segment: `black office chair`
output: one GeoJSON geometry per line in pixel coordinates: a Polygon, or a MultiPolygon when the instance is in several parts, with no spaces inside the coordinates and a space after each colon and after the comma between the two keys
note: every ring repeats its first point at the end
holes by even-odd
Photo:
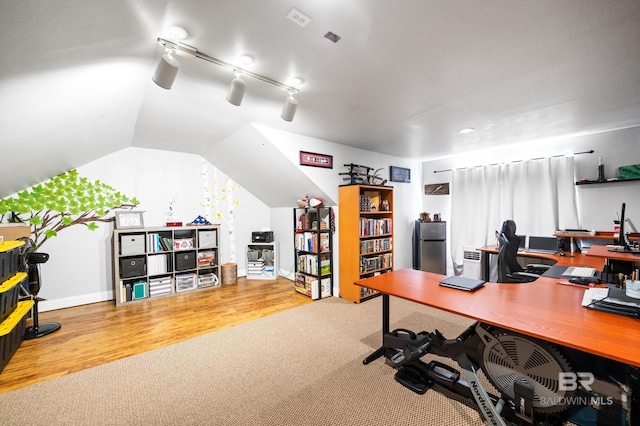
{"type": "Polygon", "coordinates": [[[35,245],[31,239],[27,238],[21,238],[25,243],[22,248],[21,257],[21,269],[28,274],[28,279],[27,286],[22,288],[23,292],[26,293],[26,297],[32,299],[34,303],[32,310],[32,326],[26,328],[23,340],[27,340],[42,337],[54,332],[61,328],[61,323],[54,322],[39,324],[39,318],[38,303],[40,299],[38,295],[41,285],[41,281],[39,265],[49,260],[49,254],[35,251],[35,245]]]}
{"type": "Polygon", "coordinates": [[[503,223],[501,231],[497,235],[499,248],[498,261],[498,282],[503,283],[523,283],[535,281],[550,267],[549,265],[535,264],[529,264],[524,268],[517,260],[517,255],[520,244],[520,238],[516,234],[516,223],[512,220],[507,220],[503,223]]]}

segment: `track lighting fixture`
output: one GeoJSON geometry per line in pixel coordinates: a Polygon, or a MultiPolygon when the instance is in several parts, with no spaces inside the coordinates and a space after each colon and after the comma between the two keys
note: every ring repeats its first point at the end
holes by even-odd
{"type": "Polygon", "coordinates": [[[153,81],[158,85],[166,89],[171,89],[180,67],[179,63],[172,55],[174,52],[179,55],[195,57],[225,68],[233,70],[235,74],[235,78],[232,81],[226,98],[228,102],[239,107],[245,94],[246,85],[244,81],[241,77],[248,77],[265,82],[285,90],[289,93],[288,94],[281,114],[281,118],[286,121],[291,122],[297,109],[298,101],[292,96],[300,91],[298,88],[288,85],[259,74],[254,73],[208,55],[199,51],[195,48],[180,42],[174,42],[159,37],[157,42],[167,50],[163,55],[153,76],[153,81]]]}
{"type": "Polygon", "coordinates": [[[163,54],[153,76],[153,81],[159,86],[165,89],[170,90],[174,82],[180,67],[180,63],[168,52],[163,54]]]}
{"type": "Polygon", "coordinates": [[[298,102],[294,97],[293,99],[293,95],[290,91],[286,99],[281,113],[281,118],[290,123],[293,119],[297,109],[298,102]]]}
{"type": "Polygon", "coordinates": [[[245,82],[241,79],[239,75],[237,75],[232,81],[227,95],[226,100],[233,105],[240,106],[245,92],[245,86],[246,88],[245,82]]]}

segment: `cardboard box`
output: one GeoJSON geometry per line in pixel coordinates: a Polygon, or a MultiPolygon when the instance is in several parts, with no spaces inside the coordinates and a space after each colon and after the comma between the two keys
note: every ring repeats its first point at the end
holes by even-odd
{"type": "Polygon", "coordinates": [[[30,226],[25,224],[17,223],[6,223],[0,224],[0,236],[2,236],[5,241],[16,240],[21,237],[27,237],[27,238],[31,236],[30,226]]]}

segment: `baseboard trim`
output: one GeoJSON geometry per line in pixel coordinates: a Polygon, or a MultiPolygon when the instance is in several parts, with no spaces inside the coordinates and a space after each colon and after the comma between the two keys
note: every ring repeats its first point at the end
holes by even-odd
{"type": "Polygon", "coordinates": [[[105,291],[103,292],[93,293],[70,297],[50,300],[44,300],[39,302],[38,308],[40,312],[44,312],[49,311],[77,306],[105,301],[114,300],[113,293],[112,291],[105,291]]]}

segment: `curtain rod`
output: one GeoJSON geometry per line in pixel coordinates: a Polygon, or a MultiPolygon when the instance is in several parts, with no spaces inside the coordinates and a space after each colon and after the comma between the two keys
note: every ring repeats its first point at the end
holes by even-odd
{"type": "MultiPolygon", "coordinates": [[[[589,151],[585,151],[573,153],[573,155],[587,154],[591,154],[595,152],[594,150],[587,150],[589,151]]],[[[452,169],[445,169],[443,170],[434,170],[433,174],[434,173],[449,172],[454,170],[452,169]]],[[[531,161],[543,159],[546,157],[536,157],[538,158],[533,158],[526,161],[531,161]]],[[[561,154],[552,156],[550,157],[554,158],[560,157],[564,156],[564,154],[561,154]]],[[[513,160],[515,161],[511,161],[511,163],[518,163],[526,160],[513,160]]],[[[465,167],[460,169],[463,169],[476,167],[480,167],[483,165],[477,165],[479,166],[465,167]]],[[[487,164],[490,166],[497,165],[500,163],[491,163],[493,164],[487,164]]]]}

